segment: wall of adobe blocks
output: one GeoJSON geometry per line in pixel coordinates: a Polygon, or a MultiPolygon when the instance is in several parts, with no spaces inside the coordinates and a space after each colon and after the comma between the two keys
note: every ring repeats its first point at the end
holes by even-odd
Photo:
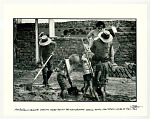
{"type": "Polygon", "coordinates": [[[126,62],[135,63],[136,65],[136,33],[119,33],[117,34],[116,35],[116,36],[118,40],[120,45],[118,50],[117,51],[115,55],[115,62],[119,65],[121,65],[126,62]]]}
{"type": "MultiPolygon", "coordinates": [[[[35,65],[36,67],[35,60],[35,25],[33,24],[19,24],[17,28],[17,43],[15,44],[17,47],[17,55],[14,59],[14,65],[15,65],[20,68],[25,69],[32,69],[35,65]]],[[[132,62],[136,63],[136,33],[130,33],[119,32],[116,36],[120,44],[119,48],[116,53],[115,56],[115,62],[119,65],[121,65],[125,63],[126,62],[132,62]]],[[[55,62],[54,64],[57,65],[58,62],[64,58],[62,57],[67,57],[71,55],[72,54],[79,54],[81,57],[83,49],[81,41],[81,38],[63,38],[59,37],[61,38],[54,38],[57,43],[58,47],[54,58],[55,62]],[[62,52],[61,47],[63,50],[63,55],[62,52]]],[[[114,44],[115,46],[115,41],[114,44]]]]}
{"type": "Polygon", "coordinates": [[[16,39],[14,39],[14,46],[16,54],[13,56],[15,56],[14,59],[14,65],[18,67],[19,68],[23,69],[30,68],[33,64],[34,66],[35,60],[35,25],[33,24],[21,24],[17,25],[17,30],[16,39]]]}
{"type": "MultiPolygon", "coordinates": [[[[80,35],[84,36],[89,33],[91,29],[95,28],[95,23],[96,25],[97,21],[92,20],[94,21],[75,21],[61,22],[55,23],[55,32],[56,36],[61,36],[65,30],[67,30],[69,35],[74,36],[78,36],[76,35],[80,36],[80,35]]],[[[115,26],[118,27],[118,32],[125,32],[123,31],[130,32],[135,32],[136,30],[136,21],[131,21],[119,20],[109,21],[109,18],[108,21],[103,21],[105,24],[107,29],[108,28],[111,26],[115,26]]],[[[46,32],[44,33],[49,34],[48,32],[49,30],[48,25],[49,27],[48,23],[39,23],[39,32],[46,32]]]]}

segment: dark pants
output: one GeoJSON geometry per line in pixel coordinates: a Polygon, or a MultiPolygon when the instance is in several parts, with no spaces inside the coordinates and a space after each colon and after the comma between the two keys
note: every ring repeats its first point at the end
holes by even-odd
{"type": "Polygon", "coordinates": [[[66,80],[67,82],[66,78],[68,78],[64,75],[60,73],[58,73],[57,78],[58,83],[61,89],[61,91],[60,95],[63,99],[67,98],[67,93],[68,95],[67,88],[68,90],[67,86],[67,84],[66,80]]]}
{"type": "Polygon", "coordinates": [[[87,74],[83,75],[84,82],[85,81],[90,81],[92,78],[92,74],[90,73],[91,74],[87,74]]]}
{"type": "Polygon", "coordinates": [[[53,63],[51,61],[47,62],[47,65],[43,68],[42,72],[43,76],[43,84],[46,85],[48,84],[48,80],[50,77],[53,71],[53,63]]]}
{"type": "Polygon", "coordinates": [[[93,81],[93,85],[96,85],[94,86],[98,85],[102,86],[106,85],[106,83],[108,76],[108,62],[103,62],[99,61],[96,65],[95,78],[93,81]],[[100,77],[98,77],[98,74],[100,71],[101,73],[100,77]],[[100,84],[97,83],[100,82],[100,84]]]}
{"type": "Polygon", "coordinates": [[[91,74],[87,74],[83,75],[84,82],[84,86],[81,88],[82,93],[85,87],[85,82],[87,81],[88,82],[92,80],[92,74],[90,73],[91,74]]]}

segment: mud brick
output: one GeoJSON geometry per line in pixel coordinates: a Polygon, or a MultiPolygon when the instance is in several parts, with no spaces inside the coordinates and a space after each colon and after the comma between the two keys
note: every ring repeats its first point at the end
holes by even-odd
{"type": "Polygon", "coordinates": [[[132,70],[136,72],[136,64],[134,64],[132,68],[132,70]]]}
{"type": "Polygon", "coordinates": [[[132,76],[136,76],[136,72],[134,70],[132,73],[132,76]]]}
{"type": "Polygon", "coordinates": [[[122,78],[124,78],[124,74],[122,70],[123,70],[122,67],[119,67],[119,70],[122,78]]]}
{"type": "Polygon", "coordinates": [[[115,76],[116,71],[112,71],[112,76],[115,77],[116,75],[115,76]]]}
{"type": "Polygon", "coordinates": [[[113,74],[112,73],[113,77],[117,77],[118,75],[118,74],[116,70],[112,72],[114,73],[113,74]]]}
{"type": "Polygon", "coordinates": [[[133,66],[135,64],[131,64],[131,62],[128,66],[128,70],[131,75],[134,76],[135,76],[135,72],[133,66]]]}
{"type": "Polygon", "coordinates": [[[116,69],[116,71],[118,75],[118,77],[122,77],[122,73],[120,72],[119,67],[116,69]]]}
{"type": "Polygon", "coordinates": [[[132,78],[131,74],[130,74],[126,68],[124,68],[125,72],[129,78],[132,78]]]}
{"type": "Polygon", "coordinates": [[[121,67],[120,70],[122,72],[123,76],[123,78],[127,78],[129,76],[127,76],[123,67],[121,67]]]}
{"type": "Polygon", "coordinates": [[[127,71],[132,75],[133,70],[132,72],[132,70],[128,68],[127,71]]]}
{"type": "Polygon", "coordinates": [[[113,77],[115,77],[115,75],[113,71],[111,75],[113,77]]]}
{"type": "Polygon", "coordinates": [[[129,65],[128,63],[128,68],[132,70],[133,65],[130,63],[129,65]]]}
{"type": "Polygon", "coordinates": [[[116,70],[114,73],[114,77],[118,77],[118,72],[116,70]]]}

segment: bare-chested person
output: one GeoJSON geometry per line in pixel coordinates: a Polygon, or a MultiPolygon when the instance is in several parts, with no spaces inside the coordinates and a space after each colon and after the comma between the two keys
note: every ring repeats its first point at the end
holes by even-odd
{"type": "Polygon", "coordinates": [[[96,28],[90,31],[88,35],[86,37],[88,40],[90,47],[93,45],[93,42],[96,37],[97,37],[100,32],[104,30],[105,26],[104,22],[100,21],[99,20],[96,24],[96,28]]]}

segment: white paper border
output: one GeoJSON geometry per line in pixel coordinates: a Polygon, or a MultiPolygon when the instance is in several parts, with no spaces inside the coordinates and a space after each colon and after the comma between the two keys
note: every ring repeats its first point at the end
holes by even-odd
{"type": "Polygon", "coordinates": [[[65,4],[25,4],[3,4],[2,15],[3,13],[2,22],[3,29],[2,40],[3,38],[2,44],[3,72],[3,78],[2,82],[3,86],[2,92],[3,102],[3,114],[9,116],[36,116],[34,115],[41,116],[59,116],[57,115],[64,116],[147,116],[147,86],[147,41],[147,4],[141,4],[96,4],[74,4],[76,5],[70,4],[71,5],[65,4]],[[90,108],[98,108],[97,103],[93,102],[84,103],[82,102],[67,102],[52,102],[54,103],[46,102],[45,103],[39,102],[13,102],[13,62],[13,39],[13,18],[57,18],[62,18],[137,18],[137,61],[138,67],[137,71],[138,83],[137,88],[138,86],[138,93],[137,102],[128,103],[118,102],[110,102],[100,103],[99,107],[120,107],[120,105],[123,107],[127,107],[134,104],[144,107],[136,111],[117,111],[97,113],[98,112],[68,112],[68,111],[60,113],[58,112],[42,112],[38,113],[22,112],[15,112],[14,109],[19,107],[24,108],[48,108],[53,107],[62,108],[90,108]],[[105,11],[102,14],[101,11],[105,11]]]}

